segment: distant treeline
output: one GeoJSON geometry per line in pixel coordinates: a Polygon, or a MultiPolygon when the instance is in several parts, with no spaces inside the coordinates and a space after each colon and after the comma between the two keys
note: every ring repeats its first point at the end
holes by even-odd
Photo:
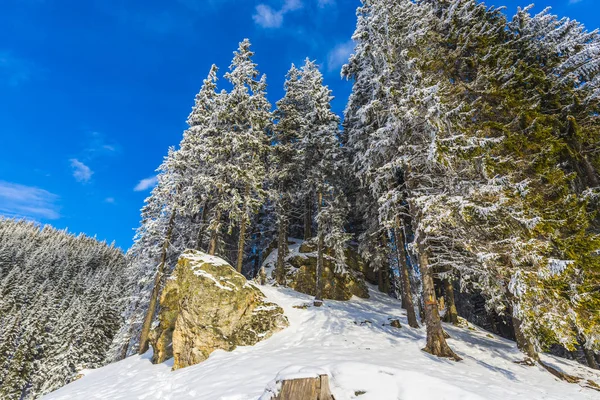
{"type": "Polygon", "coordinates": [[[121,315],[125,302],[125,257],[120,249],[84,235],[76,236],[49,226],[40,227],[37,223],[0,218],[0,396],[3,400],[35,398],[56,389],[73,380],[80,369],[97,367],[103,364],[106,352],[121,321],[121,315]]]}

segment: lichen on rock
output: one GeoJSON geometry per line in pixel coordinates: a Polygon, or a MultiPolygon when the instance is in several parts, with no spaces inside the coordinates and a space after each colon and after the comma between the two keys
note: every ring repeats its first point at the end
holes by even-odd
{"type": "MultiPolygon", "coordinates": [[[[324,262],[323,285],[323,297],[327,299],[340,300],[349,300],[354,296],[362,298],[369,298],[368,289],[361,275],[350,269],[344,272],[340,272],[336,271],[335,261],[326,256],[324,262]]],[[[299,292],[311,295],[315,295],[316,285],[316,265],[317,261],[316,257],[298,256],[287,259],[287,261],[292,267],[288,276],[288,283],[289,287],[299,292]]]]}
{"type": "Polygon", "coordinates": [[[265,301],[264,294],[224,260],[198,251],[186,250],[180,257],[172,277],[167,282],[160,298],[159,324],[151,332],[151,343],[154,350],[153,362],[159,363],[174,356],[173,369],[183,368],[204,361],[216,348],[230,351],[239,346],[253,345],[287,326],[289,322],[278,305],[265,301]]]}
{"type": "MultiPolygon", "coordinates": [[[[367,268],[358,253],[352,247],[347,247],[345,251],[346,267],[341,270],[337,268],[333,251],[326,248],[324,256],[323,295],[324,299],[341,300],[348,300],[355,296],[362,298],[369,298],[369,291],[365,283],[363,271],[367,268]]],[[[317,255],[314,241],[298,241],[291,242],[290,252],[285,259],[286,273],[285,284],[296,291],[315,296],[316,286],[316,273],[317,255]]],[[[277,249],[267,256],[261,272],[261,282],[273,282],[277,249]]]]}

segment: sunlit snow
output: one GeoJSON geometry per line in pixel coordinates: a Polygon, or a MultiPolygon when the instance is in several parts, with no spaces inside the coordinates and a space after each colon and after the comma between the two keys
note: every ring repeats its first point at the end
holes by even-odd
{"type": "MultiPolygon", "coordinates": [[[[540,367],[531,367],[514,363],[524,358],[513,342],[497,337],[475,327],[471,329],[443,326],[452,337],[448,342],[464,360],[458,363],[432,356],[420,350],[425,344],[425,329],[409,329],[399,302],[372,289],[370,299],[354,299],[348,302],[326,301],[324,307],[303,309],[292,307],[306,304],[311,298],[288,289],[261,286],[268,299],[282,306],[290,321],[290,327],[251,347],[240,347],[232,352],[216,351],[202,364],[171,372],[171,360],[159,365],[151,365],[149,352],[142,356],[134,356],[97,370],[86,371],[86,376],[47,396],[46,400],[100,399],[231,400],[248,400],[267,399],[276,387],[276,377],[312,376],[325,372],[329,374],[332,392],[336,400],[480,400],[537,399],[556,400],[598,399],[598,392],[558,380],[540,367]],[[403,326],[400,330],[390,326],[389,319],[398,318],[403,326]]],[[[575,362],[543,355],[544,361],[566,372],[600,381],[600,375],[575,362]]]]}

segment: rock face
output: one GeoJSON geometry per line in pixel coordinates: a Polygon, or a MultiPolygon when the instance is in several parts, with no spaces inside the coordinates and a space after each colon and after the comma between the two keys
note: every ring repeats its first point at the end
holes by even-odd
{"type": "Polygon", "coordinates": [[[275,304],[266,302],[263,293],[222,259],[192,250],[186,250],[180,257],[172,277],[168,280],[160,299],[159,324],[151,332],[151,343],[154,350],[153,362],[159,363],[174,356],[174,369],[182,368],[202,362],[216,349],[230,351],[239,345],[253,345],[287,326],[288,322],[281,308],[275,304]]]}
{"type": "MultiPolygon", "coordinates": [[[[351,299],[353,295],[358,297],[365,298],[369,297],[368,290],[360,270],[362,263],[359,256],[351,249],[346,250],[347,273],[340,273],[336,272],[335,263],[331,257],[325,255],[324,260],[324,273],[323,278],[324,284],[323,297],[326,299],[341,300],[347,300],[351,299]]],[[[289,266],[287,280],[289,287],[299,292],[311,295],[315,295],[316,283],[316,268],[317,260],[315,250],[310,244],[305,242],[299,248],[299,254],[291,256],[286,260],[289,266]]]]}

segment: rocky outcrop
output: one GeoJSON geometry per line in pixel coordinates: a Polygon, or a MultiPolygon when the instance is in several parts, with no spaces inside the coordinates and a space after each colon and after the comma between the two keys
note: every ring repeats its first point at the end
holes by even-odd
{"type": "MultiPolygon", "coordinates": [[[[347,247],[345,251],[346,266],[343,271],[339,271],[336,267],[333,250],[326,249],[324,256],[324,272],[323,277],[324,285],[323,298],[337,300],[348,300],[355,296],[362,298],[369,298],[368,289],[366,285],[363,271],[368,269],[359,254],[352,247],[347,247]]],[[[285,259],[286,276],[285,285],[299,292],[315,296],[316,286],[317,247],[314,241],[303,241],[295,239],[288,239],[289,251],[285,259]]],[[[277,260],[277,249],[275,245],[273,250],[268,254],[256,279],[260,284],[275,283],[275,267],[277,260]]]]}
{"type": "MultiPolygon", "coordinates": [[[[368,289],[364,281],[363,275],[361,271],[363,264],[358,255],[353,249],[348,248],[345,255],[346,261],[346,271],[342,272],[337,271],[334,258],[327,254],[332,252],[326,250],[324,258],[324,268],[323,281],[324,283],[323,294],[324,299],[343,300],[348,300],[355,296],[362,298],[369,298],[368,289]]],[[[288,273],[286,277],[287,285],[291,288],[299,292],[311,295],[315,295],[316,285],[316,267],[317,261],[316,246],[310,242],[304,242],[298,247],[298,251],[292,252],[286,260],[288,268],[288,273]]]]}
{"type": "MultiPolygon", "coordinates": [[[[342,300],[348,300],[355,296],[362,298],[369,298],[368,289],[363,279],[361,274],[349,269],[344,273],[336,272],[335,262],[327,256],[324,260],[323,286],[323,296],[325,299],[342,300]]],[[[317,260],[316,256],[306,256],[300,255],[288,259],[288,264],[292,267],[289,271],[287,282],[288,286],[296,291],[311,295],[315,295],[316,285],[316,268],[317,260]]]]}
{"type": "Polygon", "coordinates": [[[287,326],[288,322],[281,308],[275,304],[266,302],[263,293],[253,284],[249,282],[224,260],[198,251],[187,250],[180,257],[172,277],[168,281],[161,295],[158,324],[151,333],[151,343],[154,350],[153,362],[159,363],[174,356],[173,369],[183,368],[203,361],[216,349],[231,351],[237,346],[253,345],[287,326]]]}

